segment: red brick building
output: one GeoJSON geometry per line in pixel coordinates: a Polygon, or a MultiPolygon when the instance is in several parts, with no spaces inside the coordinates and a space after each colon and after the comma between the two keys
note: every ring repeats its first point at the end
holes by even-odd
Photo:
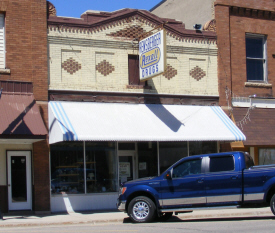
{"type": "Polygon", "coordinates": [[[233,150],[240,149],[248,151],[254,156],[256,163],[262,164],[275,163],[275,122],[274,118],[275,110],[275,102],[273,90],[275,83],[275,56],[274,51],[275,43],[274,39],[275,33],[272,29],[275,25],[275,2],[271,0],[254,1],[248,0],[244,1],[238,0],[231,1],[227,0],[216,0],[215,5],[215,14],[217,33],[217,40],[219,52],[218,61],[219,90],[220,100],[220,105],[228,109],[230,114],[234,117],[236,123],[248,139],[244,142],[244,146],[231,144],[233,150]]]}
{"type": "Polygon", "coordinates": [[[49,149],[47,141],[47,107],[48,93],[47,70],[47,4],[45,0],[2,0],[0,3],[0,84],[1,88],[0,103],[0,206],[3,213],[15,210],[31,210],[37,212],[41,212],[50,211],[49,161],[49,149]]]}

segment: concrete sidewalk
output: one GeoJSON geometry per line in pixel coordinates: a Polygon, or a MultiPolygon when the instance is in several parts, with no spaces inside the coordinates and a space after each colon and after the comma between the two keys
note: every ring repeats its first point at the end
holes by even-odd
{"type": "MultiPolygon", "coordinates": [[[[53,214],[40,216],[34,215],[16,215],[16,216],[5,214],[3,216],[3,220],[0,220],[0,227],[8,227],[31,226],[58,225],[67,224],[86,224],[119,223],[128,222],[126,223],[131,223],[131,222],[127,214],[122,212],[118,212],[114,210],[115,211],[94,212],[90,212],[63,214],[53,214]]],[[[195,211],[191,213],[180,214],[171,219],[182,221],[186,220],[207,219],[240,218],[259,217],[271,218],[275,218],[271,211],[269,207],[264,208],[260,208],[256,209],[252,208],[248,209],[233,209],[199,210],[195,211]]]]}

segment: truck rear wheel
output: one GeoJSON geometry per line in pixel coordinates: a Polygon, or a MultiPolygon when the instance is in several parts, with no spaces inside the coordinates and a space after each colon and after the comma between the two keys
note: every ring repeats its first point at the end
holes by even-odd
{"type": "Polygon", "coordinates": [[[137,223],[144,223],[152,221],[155,218],[156,214],[156,207],[154,203],[150,198],[143,196],[137,196],[139,197],[135,197],[129,204],[128,210],[128,214],[132,220],[133,221],[137,223]]]}
{"type": "Polygon", "coordinates": [[[270,202],[270,207],[273,214],[275,215],[275,194],[273,194],[273,195],[270,202]]]}

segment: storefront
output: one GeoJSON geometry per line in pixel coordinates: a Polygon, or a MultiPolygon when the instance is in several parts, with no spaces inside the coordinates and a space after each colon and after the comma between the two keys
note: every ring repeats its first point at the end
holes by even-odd
{"type": "Polygon", "coordinates": [[[49,105],[49,132],[51,168],[51,212],[103,209],[114,209],[118,194],[119,184],[126,181],[160,174],[180,158],[197,154],[211,153],[219,151],[219,141],[242,141],[246,138],[219,107],[201,106],[173,105],[149,104],[87,103],[63,101],[65,102],[51,101],[49,105]]]}
{"type": "MultiPolygon", "coordinates": [[[[39,111],[39,107],[37,105],[32,93],[13,93],[7,92],[4,88],[5,92],[0,96],[0,111],[1,115],[0,132],[0,207],[4,213],[21,210],[30,210],[37,211],[39,204],[41,204],[39,195],[33,184],[37,184],[36,188],[40,186],[36,181],[39,179],[42,186],[44,179],[40,178],[45,176],[44,169],[49,157],[44,157],[45,153],[47,156],[49,152],[40,146],[46,143],[47,131],[39,111]]],[[[5,89],[7,87],[3,85],[5,89]]]]}

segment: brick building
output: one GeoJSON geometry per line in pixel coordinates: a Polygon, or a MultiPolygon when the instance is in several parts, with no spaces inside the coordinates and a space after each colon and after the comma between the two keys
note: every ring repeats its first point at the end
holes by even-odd
{"type": "Polygon", "coordinates": [[[36,0],[2,0],[0,3],[0,85],[1,89],[0,94],[0,207],[3,213],[14,210],[32,210],[36,212],[41,212],[50,211],[49,161],[49,148],[47,142],[47,115],[48,92],[47,69],[47,10],[46,1],[36,0]]]}
{"type": "MultiPolygon", "coordinates": [[[[220,55],[218,59],[219,69],[219,78],[220,104],[225,106],[229,103],[233,108],[229,108],[229,112],[235,119],[236,123],[242,130],[247,137],[243,149],[249,151],[254,157],[257,164],[266,164],[275,163],[275,122],[273,116],[275,112],[275,103],[273,89],[275,84],[274,51],[275,43],[273,39],[275,35],[273,30],[269,30],[275,26],[274,16],[275,14],[274,8],[275,4],[273,0],[258,1],[224,1],[218,0],[215,4],[218,43],[220,55]]],[[[233,149],[241,149],[240,147],[233,144],[233,149]]]]}
{"type": "Polygon", "coordinates": [[[145,177],[158,175],[180,158],[196,154],[219,151],[220,143],[237,140],[245,140],[244,136],[217,105],[219,100],[218,90],[216,33],[212,32],[202,32],[194,30],[187,30],[180,21],[159,17],[145,10],[123,9],[113,12],[86,11],[78,18],[56,17],[55,8],[51,5],[51,15],[48,20],[49,74],[49,136],[51,164],[51,208],[52,212],[61,211],[103,209],[115,208],[120,182],[145,177]],[[144,82],[140,81],[139,73],[142,69],[139,56],[139,40],[148,37],[146,48],[157,45],[153,42],[156,38],[154,33],[162,33],[163,29],[166,40],[160,40],[165,43],[167,68],[164,73],[144,82]]]}
{"type": "MultiPolygon", "coordinates": [[[[274,98],[273,87],[275,80],[274,71],[274,33],[271,29],[274,25],[274,8],[275,4],[273,0],[254,1],[250,0],[240,1],[242,0],[216,0],[214,4],[215,8],[215,18],[204,19],[204,30],[212,30],[217,32],[218,58],[218,67],[220,106],[229,114],[246,136],[247,140],[243,143],[234,143],[229,146],[224,145],[223,150],[242,150],[250,152],[255,160],[256,164],[266,164],[275,163],[275,135],[274,108],[274,98]]],[[[212,9],[212,4],[208,4],[208,10],[212,9]]],[[[160,8],[164,7],[164,3],[156,7],[160,8]]],[[[170,18],[173,15],[165,15],[170,18]]],[[[192,2],[195,4],[199,1],[192,2]]],[[[152,12],[156,13],[156,9],[152,12]]]]}

